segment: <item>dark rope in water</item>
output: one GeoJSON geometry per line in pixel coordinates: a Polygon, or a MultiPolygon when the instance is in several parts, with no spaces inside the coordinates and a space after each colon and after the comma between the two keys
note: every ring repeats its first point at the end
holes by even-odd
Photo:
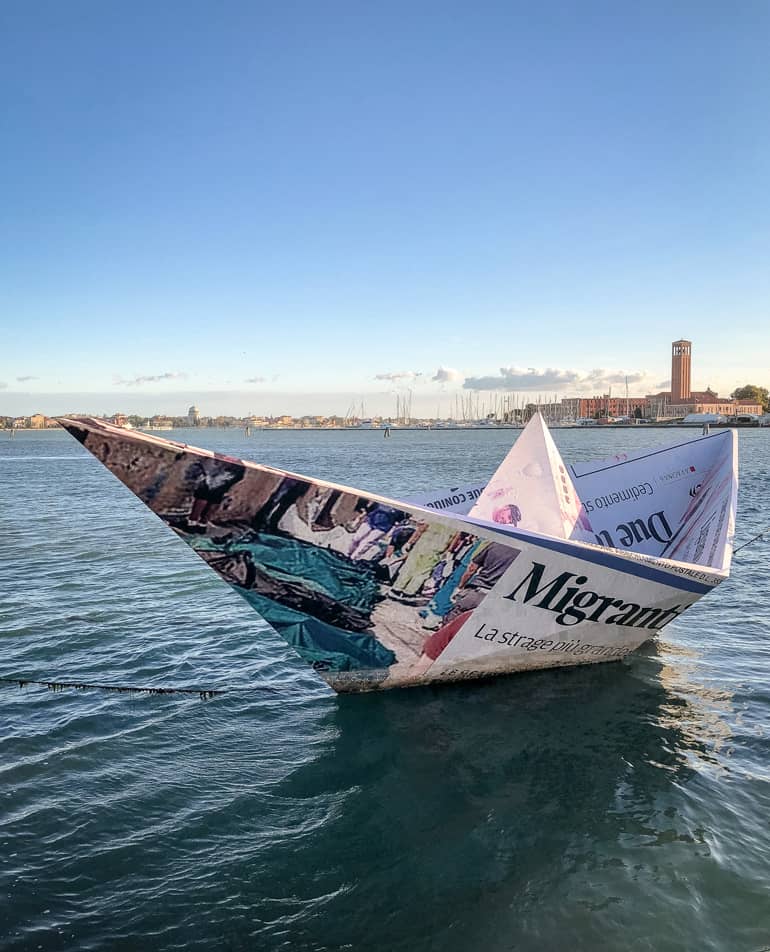
{"type": "Polygon", "coordinates": [[[24,678],[0,678],[0,683],[7,684],[16,684],[20,689],[30,685],[46,687],[50,691],[62,691],[66,689],[85,690],[95,689],[123,693],[147,693],[155,695],[184,694],[197,695],[202,700],[207,700],[219,695],[229,693],[225,690],[186,688],[136,686],[128,685],[113,685],[81,682],[47,681],[24,678]]]}
{"type": "Polygon", "coordinates": [[[758,534],[754,537],[733,550],[733,556],[742,549],[753,543],[760,539],[770,531],[770,525],[764,529],[758,534]]]}

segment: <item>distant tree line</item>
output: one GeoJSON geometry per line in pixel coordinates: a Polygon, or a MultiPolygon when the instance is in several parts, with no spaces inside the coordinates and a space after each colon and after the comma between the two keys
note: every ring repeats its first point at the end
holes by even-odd
{"type": "Polygon", "coordinates": [[[731,395],[732,399],[749,401],[753,403],[761,404],[765,413],[770,412],[770,396],[767,388],[747,384],[734,390],[731,395]]]}

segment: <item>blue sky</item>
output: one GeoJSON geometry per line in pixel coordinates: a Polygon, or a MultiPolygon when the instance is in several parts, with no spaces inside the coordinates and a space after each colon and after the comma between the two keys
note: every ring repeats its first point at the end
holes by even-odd
{"type": "Polygon", "coordinates": [[[414,3],[6,2],[0,5],[0,79],[3,201],[0,216],[0,413],[135,410],[183,412],[189,399],[224,412],[324,412],[364,398],[369,412],[393,411],[396,390],[413,389],[416,408],[450,407],[458,387],[566,395],[603,390],[629,375],[631,391],[648,392],[668,378],[670,341],[683,336],[693,340],[694,385],[727,391],[747,381],[770,385],[768,306],[770,245],[769,6],[763,2],[414,3]]]}

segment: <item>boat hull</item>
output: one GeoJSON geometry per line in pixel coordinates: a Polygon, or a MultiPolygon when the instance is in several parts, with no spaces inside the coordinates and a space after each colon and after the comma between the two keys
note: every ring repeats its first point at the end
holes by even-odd
{"type": "Polygon", "coordinates": [[[651,557],[474,522],[466,516],[445,513],[240,460],[90,419],[67,419],[59,422],[257,611],[336,692],[355,692],[623,659],[722,580],[719,574],[651,557]]]}

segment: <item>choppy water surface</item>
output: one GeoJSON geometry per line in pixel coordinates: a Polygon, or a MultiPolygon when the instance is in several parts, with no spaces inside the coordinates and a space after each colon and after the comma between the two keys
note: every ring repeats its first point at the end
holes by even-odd
{"type": "MultiPolygon", "coordinates": [[[[770,645],[767,543],[756,543],[737,556],[732,578],[667,628],[657,642],[622,663],[516,676],[487,682],[344,697],[333,696],[255,614],[98,463],[63,432],[21,432],[12,440],[0,432],[0,676],[234,688],[217,700],[0,688],[0,949],[448,950],[714,950],[755,952],[770,945],[770,645]]],[[[399,432],[258,432],[202,430],[169,435],[229,453],[395,495],[488,476],[512,440],[511,431],[399,432]]],[[[770,523],[770,431],[742,431],[738,543],[770,523]]],[[[665,430],[555,431],[566,459],[585,459],[674,439],[665,430]]]]}

